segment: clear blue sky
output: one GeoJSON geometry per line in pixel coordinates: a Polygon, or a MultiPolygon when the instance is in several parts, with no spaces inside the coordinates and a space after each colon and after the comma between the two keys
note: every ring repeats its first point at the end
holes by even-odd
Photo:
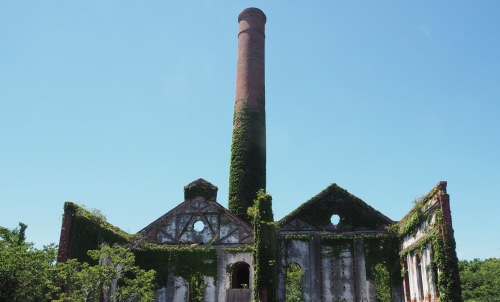
{"type": "Polygon", "coordinates": [[[14,228],[19,221],[29,224],[27,237],[39,246],[58,241],[64,201],[75,201],[103,211],[111,223],[129,232],[136,232],[183,201],[183,186],[201,177],[219,187],[218,202],[227,207],[230,150],[235,86],[238,15],[245,7],[259,7],[266,13],[267,173],[267,190],[273,195],[275,219],[278,220],[334,182],[396,221],[411,209],[413,200],[429,192],[441,180],[447,181],[459,259],[500,257],[498,226],[500,207],[500,121],[500,1],[436,1],[195,1],[5,1],[0,8],[0,226],[14,228]]]}

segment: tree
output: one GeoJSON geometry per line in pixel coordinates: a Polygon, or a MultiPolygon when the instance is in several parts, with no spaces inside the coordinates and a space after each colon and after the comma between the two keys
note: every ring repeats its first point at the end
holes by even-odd
{"type": "Polygon", "coordinates": [[[390,276],[389,272],[384,264],[380,263],[375,266],[375,279],[376,297],[377,301],[391,301],[391,295],[390,276]]]}
{"type": "Polygon", "coordinates": [[[53,244],[45,246],[41,249],[34,248],[33,243],[25,243],[25,232],[27,225],[19,222],[19,227],[12,230],[0,226],[0,301],[7,301],[11,302],[24,301],[31,301],[35,302],[42,301],[49,301],[53,293],[59,290],[55,285],[53,281],[56,275],[55,268],[55,263],[57,252],[57,247],[53,244]]]}
{"type": "Polygon", "coordinates": [[[459,261],[459,269],[462,288],[462,295],[464,302],[489,302],[500,301],[500,259],[494,258],[483,260],[477,259],[471,261],[463,260],[459,261]]]}
{"type": "Polygon", "coordinates": [[[136,248],[141,241],[137,238],[131,238],[131,242],[127,248],[116,245],[112,247],[103,244],[100,250],[88,251],[89,256],[100,263],[92,266],[87,263],[80,263],[72,258],[65,263],[56,264],[57,247],[54,243],[39,249],[34,248],[33,243],[25,243],[25,232],[27,225],[20,223],[18,228],[11,230],[0,226],[0,302],[41,302],[50,301],[54,294],[59,294],[58,301],[62,302],[83,301],[112,301],[116,302],[125,301],[153,301],[155,270],[145,271],[133,265],[135,258],[132,250],[136,248]]]}
{"type": "Polygon", "coordinates": [[[286,302],[302,302],[302,272],[301,268],[298,264],[294,263],[290,263],[287,267],[286,272],[286,302]]]}
{"type": "Polygon", "coordinates": [[[93,266],[86,263],[80,263],[73,259],[68,260],[65,264],[58,264],[58,280],[63,280],[63,287],[66,291],[60,294],[57,302],[111,301],[115,302],[126,301],[135,301],[148,302],[154,300],[154,286],[155,270],[145,271],[134,265],[135,257],[130,249],[115,244],[111,247],[107,245],[102,245],[100,250],[96,250],[88,251],[89,256],[100,263],[93,266]]]}

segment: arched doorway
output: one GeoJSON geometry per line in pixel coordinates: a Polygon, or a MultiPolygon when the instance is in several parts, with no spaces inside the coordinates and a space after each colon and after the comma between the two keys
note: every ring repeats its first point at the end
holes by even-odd
{"type": "Polygon", "coordinates": [[[235,289],[244,288],[249,288],[250,282],[250,266],[248,263],[244,262],[237,262],[232,265],[231,284],[231,288],[235,289]]]}

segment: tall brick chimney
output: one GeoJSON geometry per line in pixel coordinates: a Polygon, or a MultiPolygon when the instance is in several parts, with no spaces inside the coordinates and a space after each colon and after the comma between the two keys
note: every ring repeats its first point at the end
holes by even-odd
{"type": "Polygon", "coordinates": [[[266,144],[265,121],[265,70],[264,66],[265,56],[265,30],[266,16],[262,11],[256,8],[247,8],[241,12],[238,18],[239,25],[236,85],[236,93],[233,124],[233,135],[232,139],[229,192],[229,210],[246,221],[251,221],[247,213],[247,208],[253,206],[253,202],[257,197],[257,192],[261,189],[265,189],[266,181],[266,144]]]}

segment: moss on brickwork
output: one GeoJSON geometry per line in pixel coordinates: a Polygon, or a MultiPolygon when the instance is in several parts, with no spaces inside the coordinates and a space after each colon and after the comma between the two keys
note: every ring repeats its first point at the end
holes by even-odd
{"type": "Polygon", "coordinates": [[[208,201],[216,199],[218,188],[209,182],[202,179],[198,179],[184,187],[184,195],[186,200],[190,200],[194,198],[199,196],[204,198],[208,201]]]}
{"type": "Polygon", "coordinates": [[[277,254],[275,241],[276,235],[276,227],[273,221],[272,204],[272,198],[270,194],[265,194],[264,190],[261,190],[253,208],[248,211],[253,217],[254,231],[254,286],[253,290],[254,294],[254,301],[264,301],[271,302],[276,301],[277,272],[276,263],[277,254]]]}
{"type": "Polygon", "coordinates": [[[297,218],[313,226],[320,228],[331,225],[330,219],[334,213],[340,216],[340,221],[336,227],[340,229],[355,229],[359,228],[374,229],[392,224],[394,222],[357,197],[349,193],[344,189],[335,184],[334,183],[311,199],[300,206],[291,213],[283,218],[278,224],[282,226],[297,218]]]}
{"type": "Polygon", "coordinates": [[[100,245],[104,243],[111,245],[115,243],[124,244],[128,242],[131,235],[108,223],[103,216],[98,213],[93,213],[83,207],[71,202],[66,202],[64,206],[65,213],[66,213],[70,216],[65,219],[71,219],[71,227],[69,245],[69,250],[68,259],[76,259],[81,262],[87,262],[91,264],[97,264],[88,256],[87,251],[99,249],[100,245]]]}
{"type": "MultiPolygon", "coordinates": [[[[265,127],[265,113],[263,109],[258,112],[249,110],[246,104],[247,99],[239,100],[242,104],[240,112],[235,112],[234,121],[234,125],[231,149],[230,178],[229,183],[229,210],[234,214],[246,221],[251,223],[251,219],[247,213],[247,209],[253,205],[253,201],[257,198],[257,192],[266,187],[266,160],[265,127]]],[[[262,99],[261,104],[265,103],[262,99]]]]}

